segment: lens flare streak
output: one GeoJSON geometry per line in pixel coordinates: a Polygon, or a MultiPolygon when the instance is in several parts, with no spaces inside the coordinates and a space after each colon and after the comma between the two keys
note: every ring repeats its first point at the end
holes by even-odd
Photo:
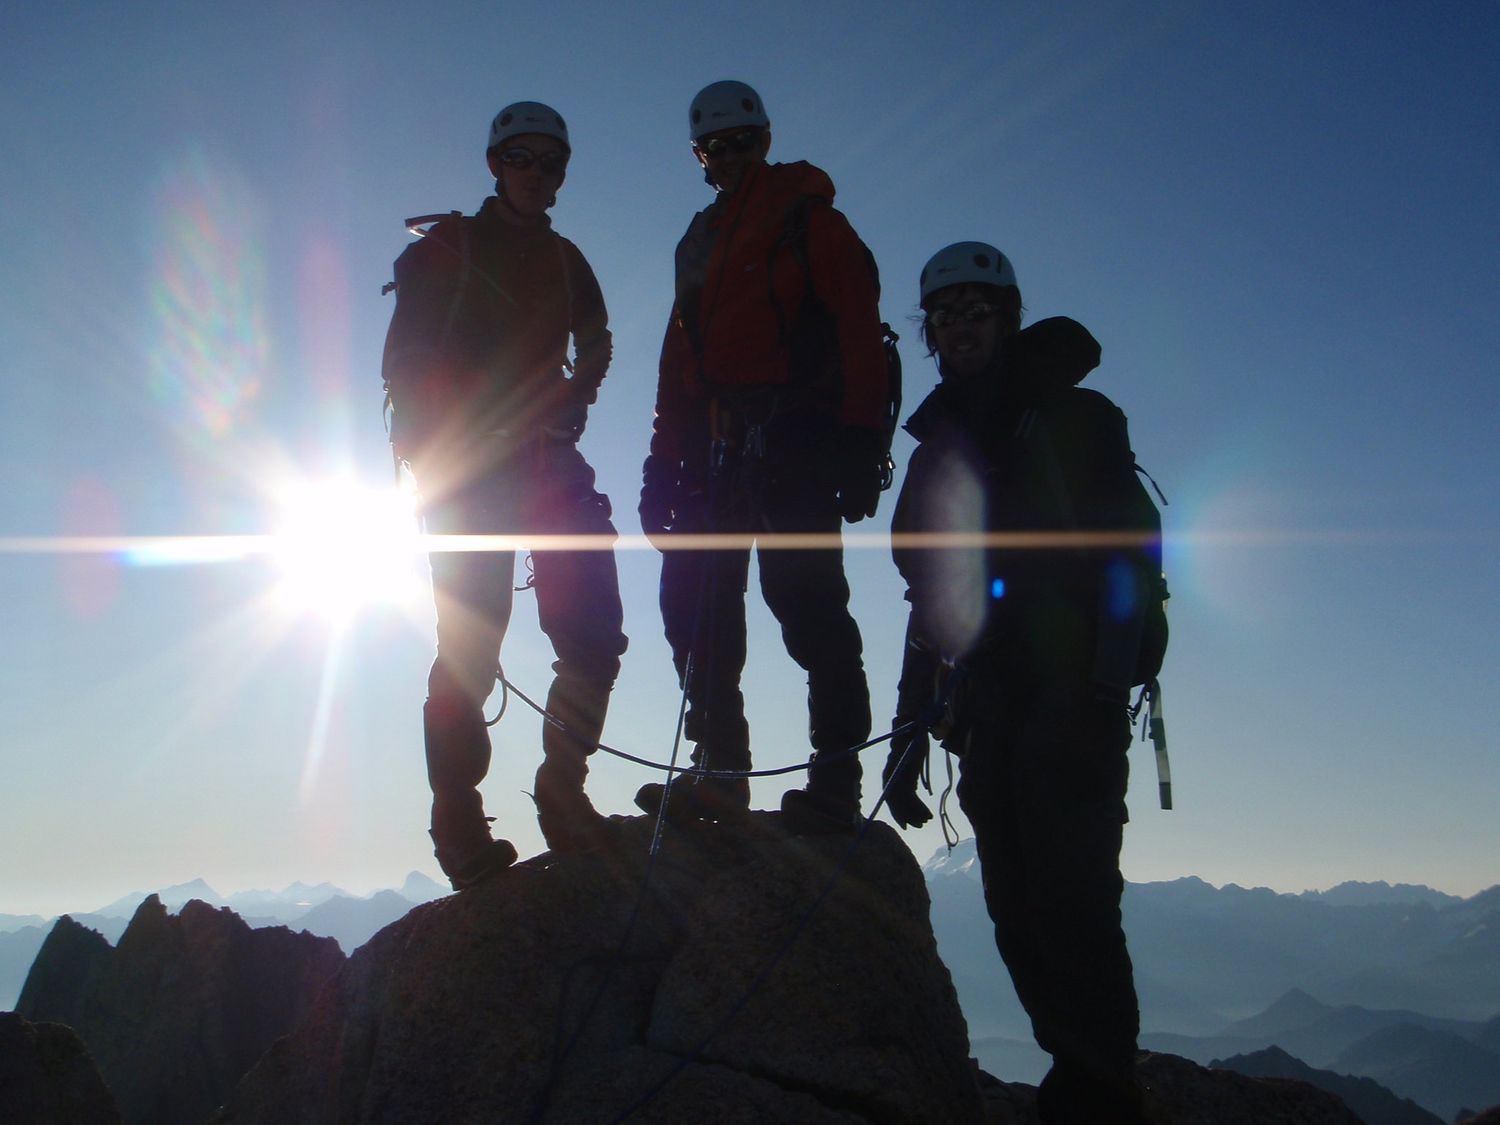
{"type": "MultiPolygon", "coordinates": [[[[784,550],[867,549],[964,549],[968,548],[1055,549],[1136,546],[1152,543],[1154,536],[1125,532],[1033,532],[847,533],[819,534],[670,534],[653,540],[643,535],[602,536],[576,535],[412,535],[410,546],[424,553],[547,550],[717,550],[759,547],[784,550]]],[[[126,561],[143,566],[228,561],[283,552],[286,546],[281,536],[265,534],[183,536],[0,536],[0,554],[108,553],[121,555],[126,561]]],[[[1160,540],[1167,546],[1216,547],[1237,546],[1270,548],[1300,545],[1371,545],[1430,542],[1453,535],[1422,532],[1244,530],[1176,532],[1163,535],[1160,540]]]]}

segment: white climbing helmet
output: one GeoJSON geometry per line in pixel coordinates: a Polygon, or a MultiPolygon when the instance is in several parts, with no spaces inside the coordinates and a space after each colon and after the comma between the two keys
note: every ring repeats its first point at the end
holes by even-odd
{"type": "Polygon", "coordinates": [[[753,88],[741,81],[725,80],[706,85],[694,98],[690,107],[690,137],[695,142],[705,135],[723,130],[749,127],[766,128],[769,122],[760,97],[753,88]]]}
{"type": "Polygon", "coordinates": [[[571,148],[566,125],[563,118],[551,107],[539,102],[523,101],[506,106],[495,117],[490,126],[487,152],[512,137],[525,134],[539,134],[556,138],[571,153],[571,148]]]}
{"type": "Polygon", "coordinates": [[[1018,287],[1016,275],[1011,263],[1003,253],[993,246],[981,242],[967,241],[952,244],[940,250],[932,256],[922,270],[919,278],[920,294],[919,303],[924,303],[932,293],[950,286],[966,284],[982,284],[1001,287],[1018,287]]]}

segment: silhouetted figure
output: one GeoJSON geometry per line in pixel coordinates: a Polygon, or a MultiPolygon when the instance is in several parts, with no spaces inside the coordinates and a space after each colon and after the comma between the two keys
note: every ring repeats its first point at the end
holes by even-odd
{"type": "MultiPolygon", "coordinates": [[[[743,83],[724,81],[702,89],[689,108],[692,146],[718,199],[694,219],[677,250],[677,294],[661,357],[654,431],[641,496],[642,527],[653,539],[671,532],[838,535],[841,519],[856,521],[874,514],[881,486],[887,377],[878,312],[878,287],[868,253],[842,214],[831,206],[835,189],[824,172],[806,163],[769,164],[770,126],[758,94],[743,83]]],[[[761,587],[791,656],[807,671],[813,764],[805,788],[785,795],[782,808],[806,831],[851,827],[859,816],[860,770],[857,757],[841,754],[868,737],[870,717],[859,630],[850,613],[841,549],[777,550],[759,548],[761,587]]],[[[663,622],[688,702],[686,729],[696,766],[716,770],[748,770],[751,760],[740,682],[745,656],[745,598],[750,552],[748,546],[714,551],[664,551],[661,587],[663,622]]],[[[715,818],[743,814],[749,807],[748,781],[704,777],[674,786],[668,815],[715,818]]],[[[637,795],[637,804],[654,812],[662,799],[662,785],[650,784],[637,795]]]]}
{"type": "MultiPolygon", "coordinates": [[[[553,231],[547,214],[563,182],[571,150],[565,123],[554,109],[522,101],[500,111],[491,127],[486,158],[497,189],[474,216],[446,216],[402,255],[396,269],[398,302],[386,342],[385,376],[394,411],[391,437],[398,457],[410,465],[421,492],[424,527],[431,534],[577,534],[613,539],[610,504],[576,445],[611,358],[606,308],[593,272],[576,246],[553,231]]],[[[514,551],[433,552],[438,647],[424,707],[424,736],[433,799],[431,833],[441,867],[458,890],[515,861],[515,848],[492,837],[477,787],[487,774],[491,749],[482,706],[492,690],[513,601],[514,551]]],[[[543,725],[543,760],[534,784],[540,826],[550,848],[581,849],[598,846],[609,825],[584,795],[587,756],[599,738],[626,641],[613,552],[605,550],[534,550],[531,556],[540,623],[557,655],[547,709],[567,726],[543,725]]]]}
{"type": "MultiPolygon", "coordinates": [[[[661,354],[655,424],[639,503],[643,530],[665,548],[667,532],[838,535],[841,519],[855,522],[875,513],[884,465],[883,425],[888,389],[873,262],[844,216],[832,206],[835,188],[825,172],[806,163],[769,164],[770,125],[759,95],[744,83],[722,80],[699,91],[689,110],[692,148],[718,198],[694,218],[676,251],[676,297],[661,354]]],[[[805,788],[786,794],[782,807],[802,830],[840,830],[859,818],[860,768],[857,756],[838,756],[869,737],[870,715],[859,630],[851,615],[841,547],[781,551],[759,546],[760,585],[792,658],[806,670],[813,762],[805,788]]],[[[748,771],[751,758],[740,680],[746,654],[745,600],[750,552],[749,545],[714,551],[664,551],[660,596],[665,630],[687,698],[686,733],[696,767],[748,771]]],[[[715,818],[741,816],[749,808],[749,784],[742,778],[693,777],[673,786],[668,816],[715,818]]],[[[637,793],[637,804],[654,813],[664,788],[653,782],[637,793]]]]}
{"type": "MultiPolygon", "coordinates": [[[[1045,1123],[1142,1121],[1132,1066],[1137,1047],[1138,1009],[1119,907],[1123,883],[1119,868],[1131,732],[1128,710],[1148,597],[1154,589],[1153,543],[1122,543],[1118,532],[1149,532],[1123,414],[1104,395],[1074,385],[1099,363],[1099,345],[1080,324],[1058,317],[1020,331],[1021,299],[1012,265],[994,246],[970,242],[949,246],[930,259],[920,278],[924,338],[937,357],[941,381],[905,426],[918,441],[894,514],[895,556],[912,602],[896,722],[935,720],[946,747],[960,755],[959,801],[974,829],[996,941],[1041,1045],[1054,1059],[1038,1098],[1045,1123]],[[1056,537],[1040,545],[921,546],[900,541],[902,533],[1045,533],[1056,537]]],[[[895,739],[886,770],[891,813],[903,827],[921,825],[932,815],[916,791],[928,734],[920,728],[895,739]]]]}

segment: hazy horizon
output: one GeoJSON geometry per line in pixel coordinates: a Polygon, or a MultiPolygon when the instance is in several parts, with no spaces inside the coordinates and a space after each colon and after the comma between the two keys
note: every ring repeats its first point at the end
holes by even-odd
{"type": "MultiPolygon", "coordinates": [[[[34,915],[49,919],[65,914],[88,914],[135,895],[147,895],[203,882],[222,900],[255,892],[279,894],[297,884],[309,887],[328,885],[359,898],[367,898],[382,891],[399,891],[410,874],[422,875],[446,889],[446,881],[434,871],[415,868],[389,881],[350,886],[331,879],[293,878],[278,886],[235,886],[228,889],[206,876],[195,876],[148,887],[141,886],[129,888],[86,908],[77,903],[60,909],[16,909],[0,900],[0,914],[20,917],[34,915]]],[[[1383,882],[1394,888],[1400,886],[1418,886],[1466,901],[1500,884],[1491,884],[1468,891],[1456,891],[1430,883],[1386,880],[1347,880],[1321,887],[1282,888],[1263,883],[1214,882],[1204,878],[1203,881],[1218,891],[1233,886],[1246,890],[1268,889],[1278,894],[1295,895],[1326,892],[1347,884],[1368,885],[1383,882]]],[[[1163,879],[1141,880],[1127,878],[1127,882],[1142,885],[1202,877],[1189,872],[1163,879]]],[[[917,860],[925,866],[939,856],[935,854],[925,859],[917,855],[917,860]]],[[[973,837],[966,837],[960,844],[970,843],[973,837]]]]}

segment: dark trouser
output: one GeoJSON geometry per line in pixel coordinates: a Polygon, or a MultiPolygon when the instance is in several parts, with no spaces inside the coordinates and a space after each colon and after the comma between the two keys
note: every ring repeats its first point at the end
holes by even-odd
{"type": "MultiPolygon", "coordinates": [[[[516,554],[511,551],[438,552],[430,556],[437,615],[437,655],[430,673],[424,726],[429,779],[433,792],[433,834],[440,844],[462,849],[489,837],[477,786],[487,773],[491,749],[481,707],[494,686],[500,651],[512,609],[516,554]]],[[[547,708],[569,726],[566,732],[543,723],[544,765],[537,784],[550,776],[560,788],[581,790],[587,771],[586,758],[601,736],[608,699],[627,644],[613,550],[532,550],[539,623],[557,654],[547,708]]],[[[616,537],[608,499],[594,489],[595,473],[572,444],[552,443],[522,449],[460,490],[423,507],[428,534],[560,534],[616,537]]]]}
{"type": "MultiPolygon", "coordinates": [[[[787,652],[808,674],[809,738],[815,753],[808,786],[836,798],[858,798],[861,770],[858,756],[842,754],[869,737],[871,719],[860,632],[848,608],[850,593],[844,572],[842,549],[771,549],[758,547],[761,592],[781,628],[787,652]]],[[[663,557],[660,597],[666,635],[687,700],[686,737],[695,742],[693,763],[709,769],[750,769],[751,757],[740,680],[746,657],[745,601],[750,553],[749,546],[719,551],[666,551],[663,557]]],[[[784,459],[753,497],[715,496],[698,510],[685,513],[674,530],[690,532],[839,534],[841,519],[835,504],[836,491],[823,459],[805,457],[784,459]]]]}
{"type": "Polygon", "coordinates": [[[1128,769],[1129,721],[1121,707],[1118,728],[1102,728],[1085,702],[1029,698],[989,702],[984,718],[974,721],[956,791],[975,832],[987,908],[994,923],[997,944],[1032,1023],[1036,1041],[1055,1058],[1039,1101],[1043,1122],[1134,1122],[1138,1119],[1131,1073],[1139,1026],[1138,1006],[1120,913],[1123,882],[1119,869],[1128,769]]]}

